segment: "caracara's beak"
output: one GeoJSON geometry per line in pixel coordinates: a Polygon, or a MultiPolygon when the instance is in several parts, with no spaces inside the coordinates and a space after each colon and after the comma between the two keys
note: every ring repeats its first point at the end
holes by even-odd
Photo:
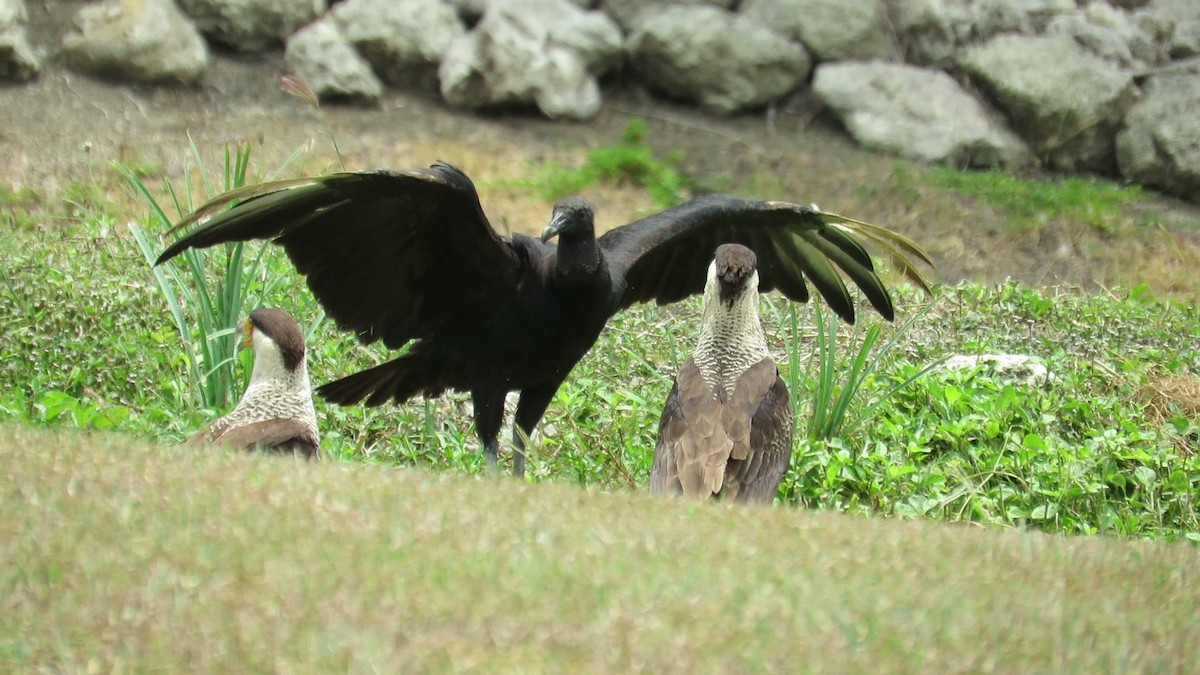
{"type": "Polygon", "coordinates": [[[543,243],[547,241],[560,233],[566,223],[566,217],[564,213],[560,212],[556,212],[549,223],[543,231],[541,235],[541,239],[543,243]]]}
{"type": "Polygon", "coordinates": [[[253,323],[247,318],[240,323],[235,334],[238,346],[243,347],[248,349],[253,347],[253,332],[254,330],[253,323]]]}

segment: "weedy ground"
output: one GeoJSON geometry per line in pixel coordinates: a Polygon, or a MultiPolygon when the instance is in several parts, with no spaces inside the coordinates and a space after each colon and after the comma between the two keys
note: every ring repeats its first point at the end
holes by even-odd
{"type": "MultiPolygon", "coordinates": [[[[9,422],[0,450],[4,462],[2,552],[8,576],[0,622],[0,658],[18,669],[167,668],[185,661],[205,670],[454,669],[785,669],[807,662],[832,670],[1178,670],[1196,662],[1197,550],[1200,534],[1200,424],[1194,395],[1200,366],[1200,279],[1168,272],[1193,257],[1188,222],[1165,228],[1142,209],[1143,192],[1098,181],[1049,182],[1000,174],[930,170],[897,161],[882,182],[862,182],[863,200],[881,200],[900,222],[961,202],[992,219],[996,242],[1033,227],[1075,253],[1100,242],[1126,261],[1162,246],[1166,254],[1091,276],[1116,284],[1105,290],[969,281],[938,287],[932,299],[899,287],[899,325],[879,325],[882,342],[837,434],[808,437],[802,425],[776,508],[751,510],[643,498],[661,405],[694,339],[699,301],[630,310],[615,318],[554,399],[532,448],[529,483],[471,478],[483,472],[465,395],[371,409],[318,404],[326,461],[314,464],[171,449],[170,445],[224,410],[202,407],[175,325],[128,223],[162,234],[139,199],[107,165],[52,194],[19,186],[0,195],[0,420],[9,422]],[[1033,353],[1056,378],[1041,386],[1014,385],[981,370],[917,374],[952,353],[1033,353]]],[[[479,180],[485,203],[529,200],[541,224],[555,195],[578,189],[617,200],[634,216],[712,188],[758,194],[792,194],[779,174],[697,175],[677,156],[652,152],[655,139],[630,125],[623,137],[568,168],[556,156],[479,180]]],[[[771,345],[791,380],[801,425],[812,408],[816,310],[764,297],[761,310],[771,345]]],[[[246,303],[282,306],[307,323],[321,312],[280,251],[267,248],[258,272],[245,280],[246,303]]],[[[387,356],[318,321],[310,340],[310,369],[318,384],[376,363],[387,356]]],[[[865,311],[858,327],[840,327],[835,365],[844,374],[875,317],[865,311]]],[[[964,234],[932,228],[922,243],[943,254],[961,245],[964,234]]],[[[166,181],[152,166],[124,165],[162,195],[166,181]]]]}

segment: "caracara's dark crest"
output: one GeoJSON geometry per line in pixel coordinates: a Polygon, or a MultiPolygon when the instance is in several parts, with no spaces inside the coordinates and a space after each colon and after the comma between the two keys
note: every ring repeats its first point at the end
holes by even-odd
{"type": "Polygon", "coordinates": [[[274,453],[299,455],[310,458],[318,454],[319,438],[305,359],[305,343],[299,326],[289,314],[279,309],[261,308],[252,311],[245,321],[243,332],[244,343],[254,349],[255,357],[248,387],[234,409],[188,439],[187,444],[213,444],[244,450],[262,450],[274,453]]]}
{"type": "Polygon", "coordinates": [[[734,244],[718,247],[704,298],[703,316],[697,348],[681,368],[661,415],[649,487],[653,494],[676,493],[695,498],[719,498],[740,501],[770,502],[774,497],[791,457],[792,419],[789,391],[769,355],[757,313],[758,293],[745,285],[755,272],[755,254],[744,246],[734,244]]]}
{"type": "Polygon", "coordinates": [[[757,264],[757,258],[752,250],[743,246],[732,244],[724,244],[718,247],[714,260],[717,277],[720,283],[719,292],[720,299],[727,304],[732,302],[743,290],[746,284],[756,270],[757,264]]]}
{"type": "Polygon", "coordinates": [[[303,362],[306,347],[300,327],[294,319],[285,311],[273,308],[259,308],[250,313],[249,320],[254,327],[273,339],[279,348],[287,370],[294,371],[303,362]]]}
{"type": "Polygon", "coordinates": [[[871,305],[890,321],[893,303],[860,239],[881,246],[909,279],[926,286],[915,266],[929,260],[911,240],[889,230],[796,204],[709,194],[595,237],[592,209],[582,198],[559,201],[543,237],[500,237],[489,224],[471,180],[456,168],[440,162],[428,168],[400,172],[372,171],[290,180],[240,188],[207,203],[175,227],[196,226],[162,253],[160,263],[189,248],[265,238],[283,247],[328,315],[366,344],[381,340],[390,348],[410,347],[394,359],[320,387],[319,393],[333,403],[374,405],[453,390],[471,392],[477,429],[490,465],[495,466],[505,393],[520,391],[514,430],[514,473],[524,473],[523,435],[531,434],[564,378],[595,341],[611,315],[638,302],[672,303],[703,290],[707,268],[718,243],[741,243],[758,252],[759,291],[777,289],[792,300],[807,301],[810,282],[839,316],[852,323],[856,310],[842,274],[859,287],[871,305]]]}

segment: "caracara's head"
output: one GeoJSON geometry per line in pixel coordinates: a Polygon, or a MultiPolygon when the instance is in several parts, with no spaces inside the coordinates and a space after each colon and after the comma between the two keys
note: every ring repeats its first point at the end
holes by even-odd
{"type": "Polygon", "coordinates": [[[586,238],[594,238],[594,208],[589,202],[578,196],[573,196],[559,200],[554,206],[551,219],[541,236],[543,243],[556,235],[565,240],[570,240],[586,238]]]}
{"type": "Polygon", "coordinates": [[[253,311],[241,326],[243,345],[252,348],[255,353],[254,374],[261,372],[265,375],[286,375],[304,367],[305,345],[302,332],[294,319],[287,312],[277,309],[261,308],[253,311]]]}
{"type": "Polygon", "coordinates": [[[757,292],[759,279],[756,267],[758,262],[755,253],[748,248],[739,244],[724,244],[717,248],[714,260],[710,265],[708,283],[710,287],[716,284],[720,301],[727,306],[731,305],[747,291],[757,292]]]}

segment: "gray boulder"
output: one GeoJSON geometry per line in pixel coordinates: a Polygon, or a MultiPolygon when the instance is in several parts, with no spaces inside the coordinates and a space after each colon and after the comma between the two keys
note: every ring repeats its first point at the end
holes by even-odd
{"type": "Polygon", "coordinates": [[[1001,383],[1022,386],[1035,386],[1056,384],[1061,379],[1048,369],[1041,359],[1032,355],[999,353],[997,354],[963,355],[954,355],[943,362],[934,370],[949,373],[968,373],[975,371],[976,376],[1001,383]]]}
{"type": "Polygon", "coordinates": [[[1200,55],[1200,19],[1177,23],[1173,31],[1167,49],[1169,56],[1174,59],[1184,59],[1200,55]]]}
{"type": "MultiPolygon", "coordinates": [[[[497,0],[444,0],[445,4],[453,8],[463,20],[473,24],[482,18],[488,5],[497,0]]],[[[568,0],[572,4],[581,9],[595,9],[601,0],[568,0]]],[[[498,0],[503,3],[507,0],[498,0]]]]}
{"type": "Polygon", "coordinates": [[[981,42],[1001,33],[1035,34],[1040,32],[1059,14],[1076,10],[1074,0],[905,0],[893,4],[893,18],[896,34],[905,51],[906,60],[917,64],[943,66],[951,65],[957,52],[964,46],[981,42]]]}
{"type": "Polygon", "coordinates": [[[958,61],[977,85],[989,93],[1006,115],[1011,126],[1028,142],[1036,155],[1046,158],[1051,167],[1067,171],[1079,170],[1107,173],[1115,172],[1114,137],[1121,120],[1137,95],[1132,74],[1080,48],[1071,37],[1063,35],[1030,36],[1001,35],[984,44],[968,49],[958,61]]]}
{"type": "Polygon", "coordinates": [[[1140,27],[1156,38],[1164,51],[1173,59],[1179,59],[1200,54],[1200,3],[1193,0],[1152,0],[1134,13],[1134,19],[1140,27]]]}
{"type": "Polygon", "coordinates": [[[818,65],[815,72],[812,89],[838,116],[851,134],[864,146],[923,161],[971,166],[1015,165],[1028,161],[1029,155],[1024,143],[976,99],[965,91],[946,73],[907,65],[879,62],[841,62],[818,65]]]}
{"type": "Polygon", "coordinates": [[[0,81],[26,81],[37,75],[40,65],[26,37],[25,24],[27,16],[23,0],[0,0],[0,81]]]}
{"type": "Polygon", "coordinates": [[[230,49],[243,52],[259,52],[280,47],[295,31],[324,14],[328,5],[327,0],[178,0],[181,9],[194,20],[200,31],[211,40],[230,49]]]}
{"type": "Polygon", "coordinates": [[[433,90],[437,89],[437,68],[452,42],[465,33],[465,28],[454,9],[440,0],[348,0],[335,6],[331,13],[339,31],[371,65],[376,73],[386,82],[397,85],[416,85],[433,90]]]}
{"type": "Polygon", "coordinates": [[[1048,26],[1047,31],[1071,36],[1078,44],[1091,53],[1123,67],[1142,69],[1164,61],[1165,54],[1151,35],[1128,14],[1103,2],[1093,2],[1084,8],[1056,16],[1048,26]]]}
{"type": "Polygon", "coordinates": [[[1200,66],[1174,73],[1157,75],[1147,80],[1144,98],[1133,106],[1125,118],[1125,128],[1118,134],[1116,142],[1117,160],[1122,176],[1141,183],[1159,188],[1185,199],[1200,203],[1200,113],[1200,66]]]}
{"type": "Polygon", "coordinates": [[[712,7],[673,6],[643,14],[642,28],[630,38],[631,65],[649,86],[671,97],[694,102],[717,112],[729,113],[766,104],[786,94],[803,82],[811,69],[811,59],[803,47],[751,19],[712,7]]]}
{"type": "Polygon", "coordinates": [[[975,9],[974,20],[977,27],[976,37],[990,37],[1004,32],[1035,33],[1042,31],[1054,17],[1061,13],[1074,11],[1076,7],[1076,0],[967,0],[975,9]]]}
{"type": "Polygon", "coordinates": [[[801,42],[818,61],[886,59],[891,55],[888,39],[888,26],[882,11],[882,4],[874,0],[745,0],[739,10],[741,14],[757,21],[783,35],[801,42]]]}
{"type": "Polygon", "coordinates": [[[917,64],[941,66],[949,64],[960,47],[971,41],[976,32],[974,21],[975,9],[965,0],[911,0],[894,4],[894,17],[897,35],[905,52],[906,60],[917,64]]]}
{"type": "Polygon", "coordinates": [[[600,7],[627,33],[633,33],[640,29],[644,20],[642,15],[647,12],[656,13],[667,6],[707,6],[730,10],[736,5],[736,0],[603,0],[600,7]]]}
{"type": "Polygon", "coordinates": [[[550,118],[586,119],[595,114],[601,102],[596,77],[620,62],[621,46],[619,28],[603,13],[583,11],[565,0],[523,0],[489,5],[483,17],[473,30],[452,42],[438,70],[442,96],[452,105],[474,108],[533,105],[550,118]]]}
{"type": "Polygon", "coordinates": [[[291,36],[286,43],[285,61],[289,69],[304,79],[320,98],[359,103],[371,104],[377,102],[383,91],[383,86],[367,62],[338,30],[334,22],[327,18],[308,25],[291,36]]]}
{"type": "Polygon", "coordinates": [[[124,2],[120,0],[107,0],[82,7],[75,16],[76,30],[64,36],[62,47],[65,61],[71,68],[107,79],[157,83],[175,82],[194,83],[208,66],[209,56],[204,41],[186,17],[182,15],[171,0],[145,0],[141,2],[124,2]]]}

